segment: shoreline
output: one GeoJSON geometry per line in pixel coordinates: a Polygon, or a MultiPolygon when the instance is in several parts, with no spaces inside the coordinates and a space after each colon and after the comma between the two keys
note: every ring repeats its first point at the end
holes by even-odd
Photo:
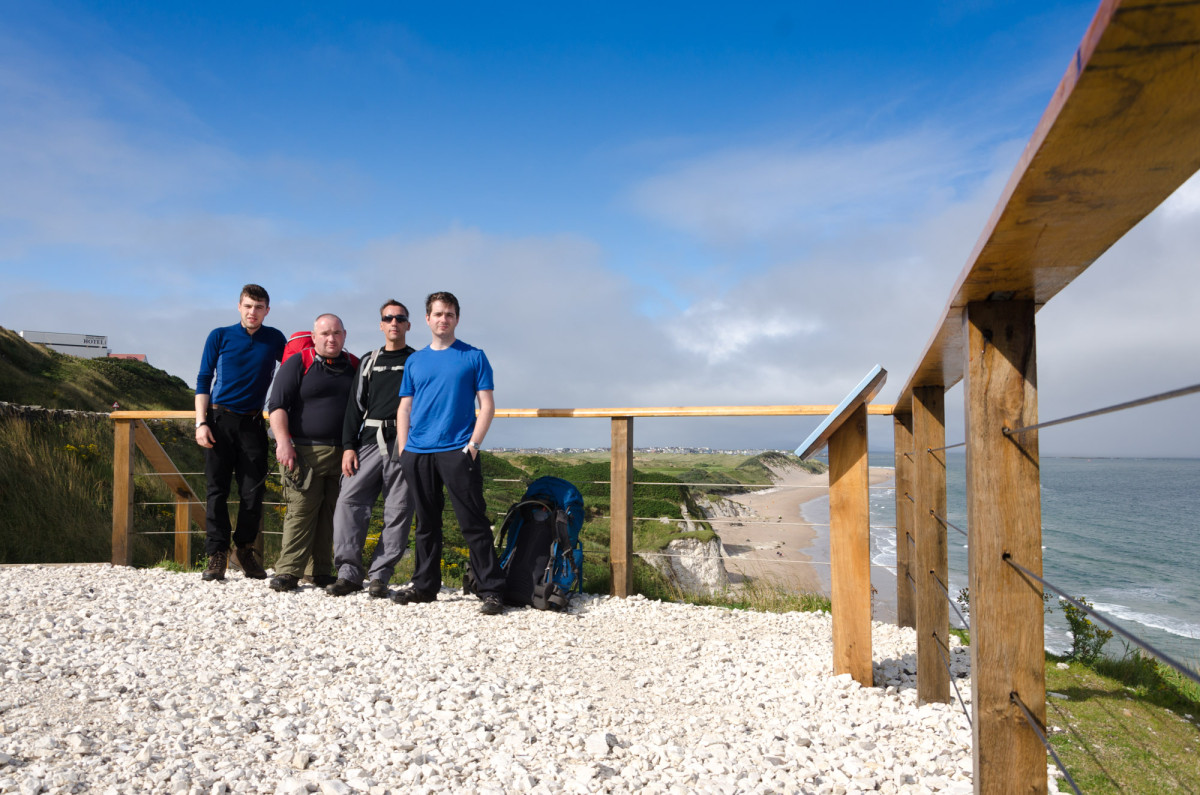
{"type": "MultiPolygon", "coordinates": [[[[822,499],[828,502],[828,473],[814,474],[799,468],[772,468],[776,485],[759,491],[723,498],[740,507],[739,513],[718,525],[731,582],[735,586],[760,579],[798,591],[813,592],[829,596],[828,525],[810,519],[805,512],[805,506],[822,499]]],[[[894,621],[896,613],[895,578],[889,571],[873,568],[872,579],[878,591],[873,600],[873,616],[875,620],[894,621]],[[874,580],[884,574],[890,581],[890,587],[882,587],[874,580]]],[[[872,487],[894,480],[894,470],[889,467],[870,467],[868,481],[872,487]]]]}

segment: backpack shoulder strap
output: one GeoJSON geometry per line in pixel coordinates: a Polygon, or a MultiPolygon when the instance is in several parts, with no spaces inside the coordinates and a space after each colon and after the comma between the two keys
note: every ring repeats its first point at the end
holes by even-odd
{"type": "Polygon", "coordinates": [[[302,359],[303,365],[302,371],[306,374],[309,370],[316,359],[316,351],[315,347],[306,347],[299,352],[302,359]]]}

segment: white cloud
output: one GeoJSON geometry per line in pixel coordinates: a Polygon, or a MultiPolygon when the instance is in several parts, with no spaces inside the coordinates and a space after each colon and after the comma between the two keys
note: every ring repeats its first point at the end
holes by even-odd
{"type": "Polygon", "coordinates": [[[921,131],[860,143],[829,143],[776,145],[730,149],[699,157],[647,179],[635,187],[630,198],[635,208],[654,220],[722,247],[767,239],[804,242],[850,233],[861,224],[902,223],[947,200],[957,179],[978,169],[968,158],[968,142],[945,131],[921,131]]]}
{"type": "Polygon", "coordinates": [[[709,364],[719,364],[763,342],[789,340],[798,344],[803,336],[810,335],[819,329],[819,324],[814,320],[787,315],[777,309],[764,311],[760,306],[731,306],[724,301],[716,300],[692,304],[680,316],[672,318],[668,333],[670,338],[682,350],[696,355],[709,364]]]}

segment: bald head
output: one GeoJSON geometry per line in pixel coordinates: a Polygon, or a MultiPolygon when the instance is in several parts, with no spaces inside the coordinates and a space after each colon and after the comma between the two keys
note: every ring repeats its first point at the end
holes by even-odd
{"type": "Polygon", "coordinates": [[[340,355],[344,347],[346,337],[346,333],[343,323],[337,315],[330,313],[326,313],[317,317],[314,323],[312,336],[316,352],[326,359],[333,359],[340,355]]]}

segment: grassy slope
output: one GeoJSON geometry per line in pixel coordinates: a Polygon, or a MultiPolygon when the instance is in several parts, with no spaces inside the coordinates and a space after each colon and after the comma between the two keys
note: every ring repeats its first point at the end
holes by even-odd
{"type": "Polygon", "coordinates": [[[0,327],[0,401],[53,408],[108,412],[116,401],[125,409],[156,410],[187,410],[193,406],[193,392],[185,382],[146,363],[120,359],[85,359],[61,354],[27,342],[13,331],[0,327]]]}
{"type": "MultiPolygon", "coordinates": [[[[1128,659],[1124,661],[1100,661],[1092,668],[1073,661],[1066,670],[1060,670],[1054,657],[1046,666],[1047,691],[1067,698],[1047,697],[1047,723],[1052,728],[1051,743],[1081,790],[1088,793],[1139,793],[1200,792],[1200,726],[1200,688],[1180,683],[1179,676],[1164,676],[1160,667],[1128,659]]],[[[1060,791],[1073,791],[1064,779],[1059,786],[1060,791]]]]}

